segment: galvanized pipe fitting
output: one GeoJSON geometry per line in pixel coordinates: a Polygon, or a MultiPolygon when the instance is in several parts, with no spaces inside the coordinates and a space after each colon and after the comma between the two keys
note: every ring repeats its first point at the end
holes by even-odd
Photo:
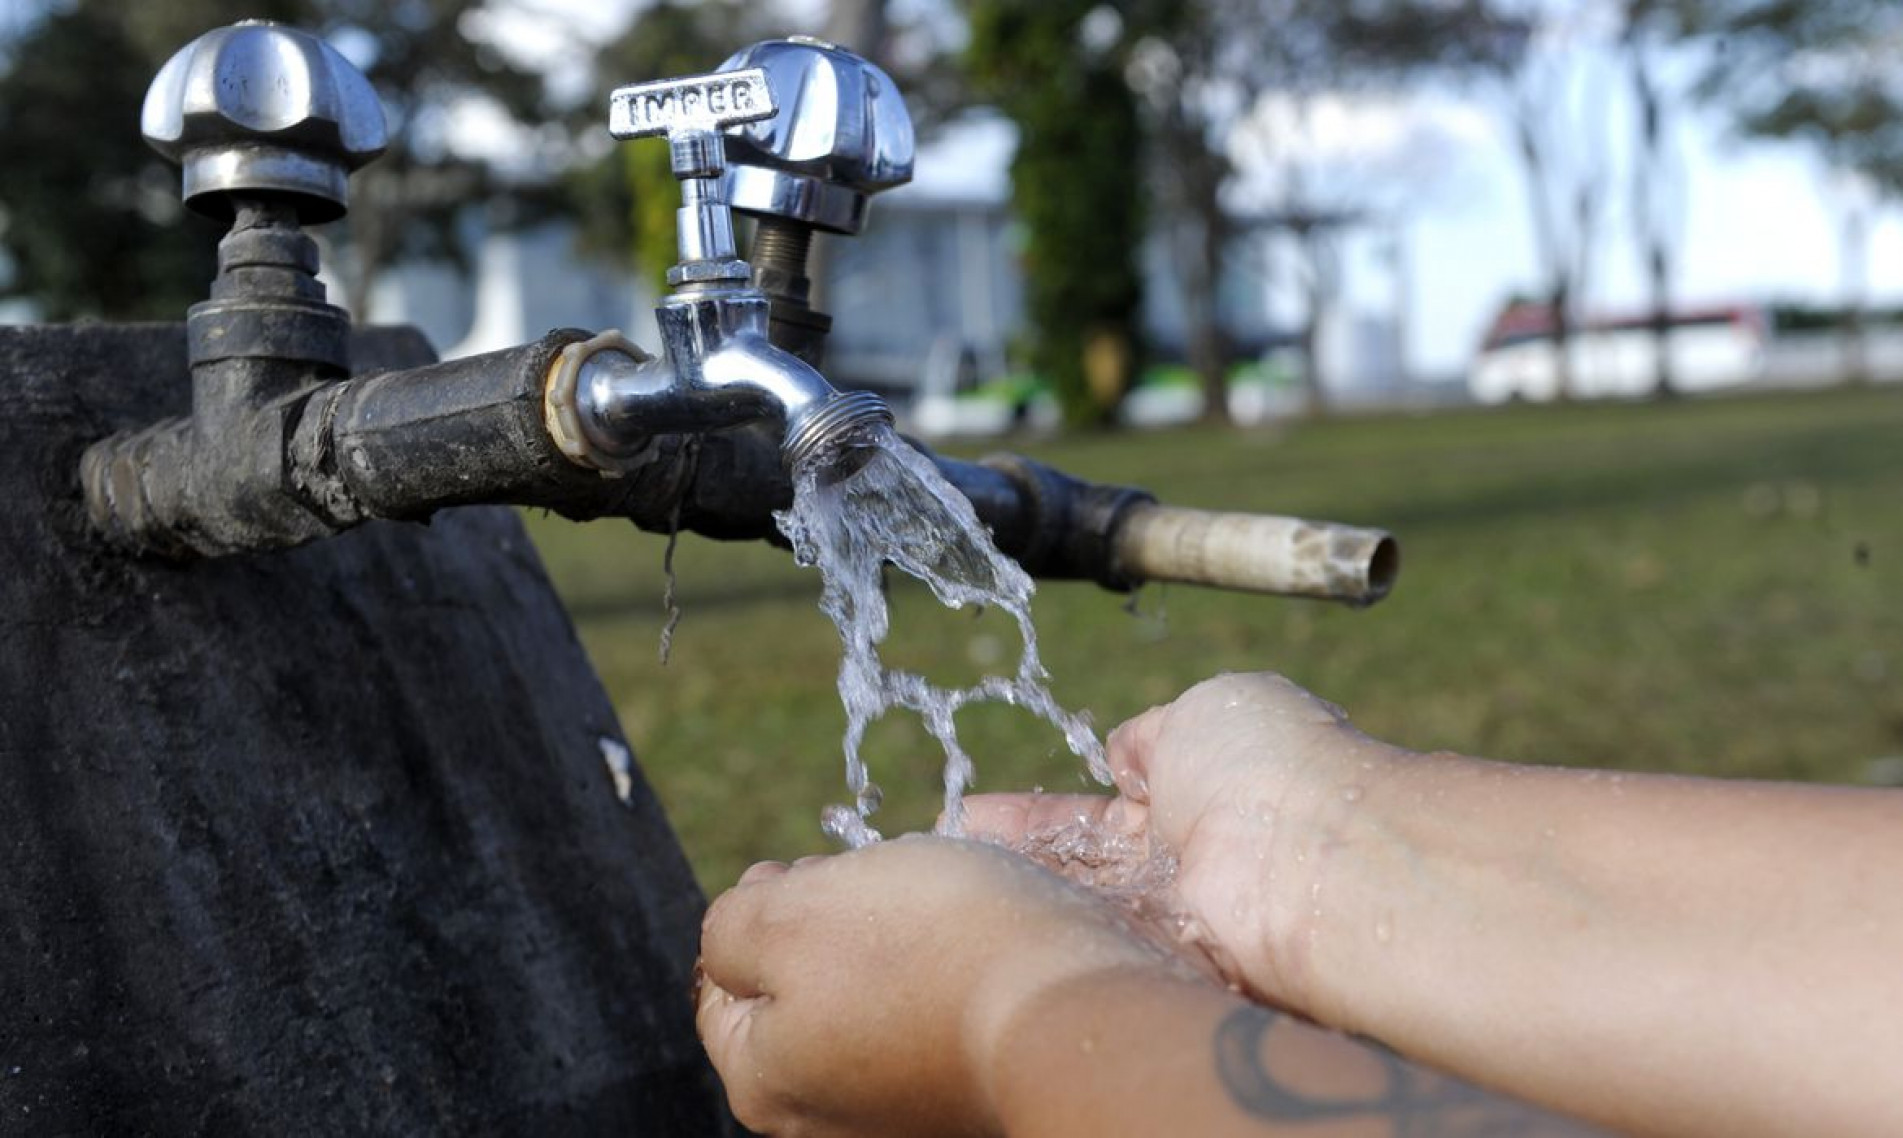
{"type": "Polygon", "coordinates": [[[655,310],[664,345],[659,360],[631,353],[623,342],[602,341],[596,350],[577,346],[573,379],[560,375],[551,381],[551,421],[563,450],[578,460],[607,471],[620,470],[628,455],[654,434],[715,432],[753,421],[770,425],[778,435],[787,468],[824,451],[830,441],[868,424],[893,422],[885,401],[868,393],[840,393],[804,361],[773,346],[767,337],[768,303],[757,291],[748,289],[678,292],[655,310]],[[574,422],[574,439],[559,425],[574,422]]]}

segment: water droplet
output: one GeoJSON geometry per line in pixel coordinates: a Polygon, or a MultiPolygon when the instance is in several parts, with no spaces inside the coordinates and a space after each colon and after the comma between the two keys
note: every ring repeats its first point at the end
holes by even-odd
{"type": "Polygon", "coordinates": [[[857,811],[843,804],[834,804],[823,809],[821,817],[822,832],[845,845],[849,849],[858,849],[880,840],[880,834],[868,825],[857,811]]]}

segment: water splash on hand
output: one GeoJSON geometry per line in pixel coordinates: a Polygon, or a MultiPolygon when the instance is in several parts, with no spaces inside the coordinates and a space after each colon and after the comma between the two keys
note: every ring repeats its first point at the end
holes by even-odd
{"type": "Polygon", "coordinates": [[[1179,861],[1174,851],[1146,833],[1129,833],[1108,827],[1081,814],[1071,820],[1029,831],[1000,844],[1108,902],[1130,932],[1206,980],[1234,989],[1235,965],[1182,898],[1177,883],[1179,861]]]}

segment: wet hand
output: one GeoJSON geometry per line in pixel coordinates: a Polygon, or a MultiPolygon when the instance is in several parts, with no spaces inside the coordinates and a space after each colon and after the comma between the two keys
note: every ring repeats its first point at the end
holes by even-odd
{"type": "Polygon", "coordinates": [[[1083,795],[983,795],[967,799],[967,830],[972,836],[1020,848],[1034,835],[1081,821],[1164,844],[1178,858],[1174,900],[1191,922],[1185,931],[1227,980],[1259,1000],[1304,1008],[1302,948],[1329,843],[1344,810],[1352,808],[1363,787],[1404,752],[1360,734],[1342,712],[1278,675],[1228,674],[1199,684],[1168,705],[1152,709],[1119,726],[1108,739],[1108,758],[1119,793],[1114,797],[1083,795]]]}
{"type": "Polygon", "coordinates": [[[757,865],[710,906],[703,928],[698,1028],[741,1122],[764,1134],[885,1135],[970,1135],[998,1131],[990,1094],[993,1060],[1015,1016],[1057,985],[1132,969],[1172,972],[1174,964],[1128,932],[1109,907],[1022,859],[985,844],[908,836],[833,857],[757,865]]]}

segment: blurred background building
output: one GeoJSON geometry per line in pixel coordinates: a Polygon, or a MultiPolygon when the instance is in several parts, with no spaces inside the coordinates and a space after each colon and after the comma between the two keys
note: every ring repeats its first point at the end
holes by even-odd
{"type": "Polygon", "coordinates": [[[10,0],[0,17],[0,142],[13,168],[0,193],[0,317],[174,317],[209,272],[209,232],[179,216],[164,167],[137,142],[141,67],[208,26],[255,14],[318,28],[376,81],[393,126],[393,154],[363,177],[351,217],[328,236],[326,264],[334,295],[369,320],[414,322],[451,356],[515,344],[557,324],[646,330],[658,267],[669,255],[672,184],[651,156],[611,146],[601,126],[605,91],[623,82],[712,67],[731,50],[764,35],[817,31],[869,54],[893,71],[913,105],[923,138],[916,183],[880,197],[862,238],[828,241],[818,288],[838,319],[830,360],[839,379],[911,398],[925,428],[989,430],[1030,422],[1272,417],[1367,406],[1654,395],[1903,376],[1903,234],[1889,200],[1903,179],[1894,52],[1903,46],[1903,8],[1877,0],[1457,0],[1389,0],[1369,5],[952,0],[652,0],[443,0],[387,6],[332,0],[188,0],[148,7],[89,0],[10,0]],[[89,60],[126,59],[103,79],[89,60]]]}

